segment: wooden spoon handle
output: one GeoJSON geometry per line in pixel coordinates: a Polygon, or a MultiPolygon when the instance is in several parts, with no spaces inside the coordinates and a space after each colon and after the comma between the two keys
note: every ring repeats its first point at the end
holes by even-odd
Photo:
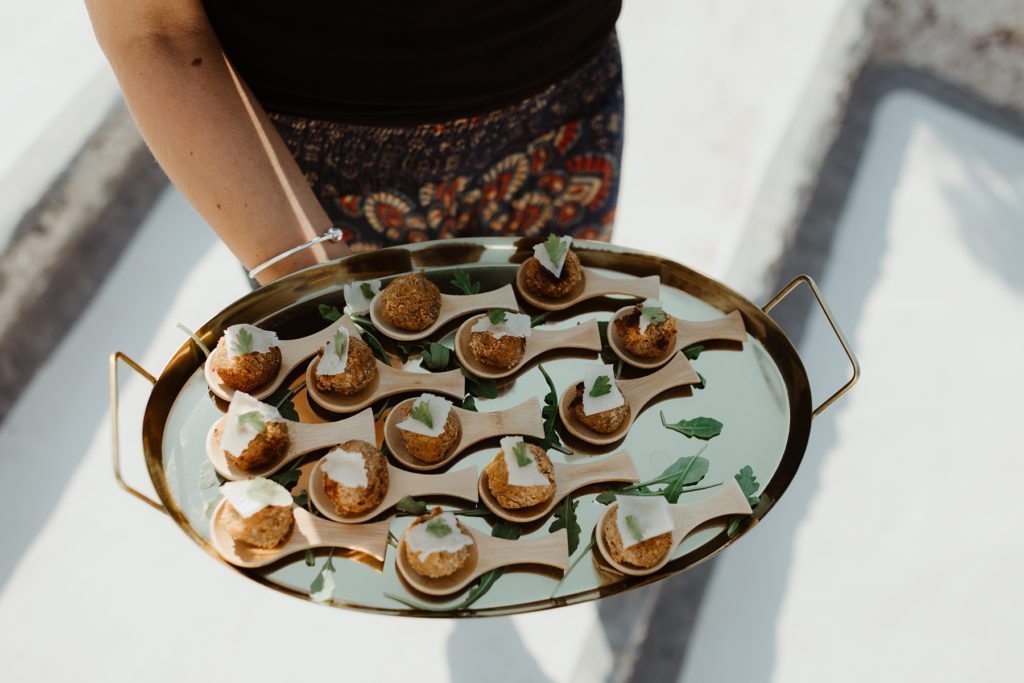
{"type": "Polygon", "coordinates": [[[455,497],[460,499],[474,502],[478,501],[478,472],[476,467],[469,467],[441,474],[423,474],[411,472],[391,467],[389,487],[405,489],[415,496],[442,495],[455,497]]]}
{"type": "Polygon", "coordinates": [[[591,320],[566,329],[548,330],[536,330],[527,342],[528,346],[533,342],[532,355],[537,355],[554,349],[567,348],[595,351],[601,350],[601,340],[597,320],[591,320]]]}
{"type": "Polygon", "coordinates": [[[614,278],[599,274],[588,268],[585,272],[585,288],[588,293],[596,296],[614,294],[631,296],[642,300],[659,297],[660,283],[660,276],[614,278]]]}
{"type": "Polygon", "coordinates": [[[537,398],[533,397],[522,403],[504,411],[484,412],[476,412],[453,407],[459,417],[463,427],[462,441],[466,446],[494,436],[520,435],[540,438],[544,436],[544,427],[540,404],[537,398]]]}
{"type": "Polygon", "coordinates": [[[724,340],[741,342],[745,341],[747,336],[742,316],[739,311],[734,311],[723,317],[715,320],[697,322],[693,321],[680,321],[677,339],[676,348],[680,350],[697,343],[713,340],[724,340]]]}
{"type": "Polygon", "coordinates": [[[568,565],[569,559],[567,549],[567,534],[563,528],[555,532],[533,540],[510,540],[487,537],[486,550],[481,546],[477,572],[482,573],[499,567],[520,564],[538,564],[553,567],[564,572],[568,565]]]}
{"type": "Polygon", "coordinates": [[[639,481],[639,474],[630,454],[625,450],[609,457],[576,464],[555,464],[556,489],[562,495],[566,495],[574,491],[596,483],[609,482],[623,482],[634,483],[639,481]]]}
{"type": "Polygon", "coordinates": [[[673,356],[671,361],[651,374],[632,380],[619,380],[620,390],[629,403],[631,410],[634,416],[657,395],[669,389],[689,384],[697,384],[701,381],[699,375],[684,355],[678,353],[673,356]]]}
{"type": "Polygon", "coordinates": [[[472,295],[443,295],[442,307],[451,309],[461,314],[493,308],[500,308],[518,310],[518,305],[515,295],[514,288],[510,285],[505,285],[497,289],[472,295]]]}
{"type": "Polygon", "coordinates": [[[372,409],[366,409],[355,415],[336,422],[310,424],[290,422],[289,427],[291,446],[288,453],[290,459],[321,448],[331,447],[352,439],[357,439],[376,444],[376,437],[372,409]]]}
{"type": "Polygon", "coordinates": [[[337,547],[361,551],[380,560],[384,559],[390,525],[390,519],[367,524],[355,524],[347,525],[320,519],[299,508],[295,508],[296,531],[301,531],[311,544],[309,548],[324,547],[337,547]]]}
{"type": "Polygon", "coordinates": [[[461,399],[465,394],[465,377],[461,370],[457,369],[443,372],[413,372],[397,369],[382,363],[378,362],[379,380],[379,394],[383,396],[403,392],[414,392],[418,391],[445,395],[461,399]]]}
{"type": "Polygon", "coordinates": [[[730,478],[724,485],[722,490],[709,497],[694,503],[671,505],[671,512],[675,526],[677,543],[684,538],[697,527],[713,519],[728,515],[748,515],[752,512],[747,498],[735,478],[730,478]]]}

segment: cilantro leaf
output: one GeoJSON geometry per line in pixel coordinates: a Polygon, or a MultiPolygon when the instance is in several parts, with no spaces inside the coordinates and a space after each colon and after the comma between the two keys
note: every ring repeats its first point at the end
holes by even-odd
{"type": "Polygon", "coordinates": [[[604,375],[600,375],[595,380],[589,393],[590,397],[597,397],[611,393],[611,383],[609,377],[604,375]]]}
{"type": "Polygon", "coordinates": [[[344,331],[338,330],[334,337],[333,350],[340,359],[344,355],[348,341],[348,337],[344,331]]]}
{"type": "Polygon", "coordinates": [[[466,271],[458,267],[454,273],[454,277],[451,281],[452,285],[467,295],[479,294],[480,289],[480,283],[474,283],[466,271]]]}
{"type": "Polygon", "coordinates": [[[683,351],[685,357],[689,360],[696,360],[704,350],[704,345],[697,344],[686,347],[683,351]]]}
{"type": "Polygon", "coordinates": [[[557,266],[560,259],[564,256],[568,249],[568,245],[558,236],[552,233],[548,237],[544,244],[545,249],[552,263],[557,266]]]}
{"type": "Polygon", "coordinates": [[[253,349],[253,338],[251,333],[247,329],[243,328],[238,331],[238,332],[234,341],[231,346],[231,350],[236,354],[243,355],[251,353],[253,349]]]}
{"type": "Polygon", "coordinates": [[[650,324],[657,325],[666,321],[666,315],[663,309],[659,307],[650,307],[640,306],[639,308],[642,315],[647,318],[650,324]]]}
{"type": "Polygon", "coordinates": [[[411,413],[411,417],[431,429],[434,427],[432,414],[428,402],[424,401],[413,406],[411,413]]]}
{"type": "Polygon", "coordinates": [[[626,515],[625,520],[626,524],[632,536],[637,542],[641,542],[644,540],[643,536],[643,532],[639,525],[639,524],[634,515],[626,515]]]}
{"type": "Polygon", "coordinates": [[[266,429],[266,422],[259,411],[254,410],[239,415],[238,418],[239,423],[244,426],[248,426],[258,433],[263,433],[266,429]]]}
{"type": "Polygon", "coordinates": [[[365,299],[369,300],[373,299],[375,295],[371,286],[369,282],[364,282],[360,284],[360,290],[362,294],[365,299]]]}
{"type": "Polygon", "coordinates": [[[323,304],[318,304],[318,310],[321,317],[330,322],[334,322],[340,319],[342,315],[341,311],[335,306],[323,304]]]}
{"type": "Polygon", "coordinates": [[[581,532],[582,531],[577,519],[576,512],[579,504],[579,500],[572,500],[567,496],[562,504],[556,508],[553,521],[549,528],[549,532],[554,532],[560,529],[566,529],[567,533],[568,553],[571,556],[576,550],[579,544],[581,532]]]}
{"type": "Polygon", "coordinates": [[[689,438],[695,438],[703,440],[708,440],[721,434],[724,425],[716,419],[705,417],[698,417],[690,420],[682,419],[675,423],[667,423],[663,411],[659,411],[662,425],[667,428],[680,433],[689,438]]]}
{"type": "Polygon", "coordinates": [[[426,531],[436,537],[443,537],[452,533],[452,529],[446,521],[440,517],[436,517],[426,522],[426,531]]]}
{"type": "Polygon", "coordinates": [[[513,448],[513,454],[518,466],[523,467],[527,466],[532,463],[532,460],[527,453],[527,444],[521,441],[515,444],[513,448]]]}
{"type": "Polygon", "coordinates": [[[487,314],[489,320],[492,325],[497,325],[505,322],[507,318],[505,309],[490,309],[487,314]]]}

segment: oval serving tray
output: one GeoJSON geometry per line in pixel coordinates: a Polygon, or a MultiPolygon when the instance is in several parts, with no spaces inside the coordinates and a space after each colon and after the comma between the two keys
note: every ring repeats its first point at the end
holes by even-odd
{"type": "MultiPolygon", "coordinates": [[[[628,450],[643,481],[657,476],[680,456],[694,454],[704,445],[662,427],[659,412],[670,422],[702,416],[713,417],[725,425],[721,434],[706,444],[710,467],[701,484],[725,481],[749,464],[761,485],[752,515],[741,519],[733,536],[725,534],[728,518],[704,526],[686,537],[663,568],[648,576],[630,577],[613,570],[592,549],[582,558],[605,507],[589,487],[572,495],[582,534],[571,561],[577,563],[563,580],[549,572],[512,567],[471,607],[454,610],[466,593],[439,600],[413,594],[396,573],[394,549],[389,546],[383,563],[357,553],[354,562],[337,562],[332,606],[399,615],[456,617],[519,613],[579,603],[611,595],[671,576],[707,559],[738,540],[774,506],[795,475],[807,444],[811,420],[850,388],[860,374],[855,359],[811,279],[800,276],[761,309],[719,282],[662,257],[600,243],[580,241],[573,245],[584,266],[615,277],[661,277],[659,298],[669,312],[687,320],[711,320],[735,310],[741,313],[749,336],[740,351],[705,350],[693,364],[706,380],[706,386],[685,397],[670,392],[656,398],[614,450],[628,450]],[[799,284],[808,284],[827,315],[853,367],[852,379],[814,408],[806,373],[794,347],[767,312],[799,284]]],[[[190,339],[176,352],[158,378],[121,353],[111,356],[112,402],[116,476],[124,489],[169,515],[196,544],[218,559],[209,535],[209,513],[218,494],[203,474],[205,432],[221,414],[210,398],[203,372],[204,355],[190,339]],[[117,370],[121,360],[154,383],[142,423],[144,456],[159,500],[153,500],[123,481],[117,462],[117,370]]],[[[425,273],[447,294],[457,293],[451,283],[456,267],[465,270],[486,292],[513,282],[518,264],[527,258],[536,239],[485,238],[426,243],[356,255],[292,274],[231,304],[196,331],[208,346],[231,324],[245,322],[275,330],[282,337],[302,337],[325,327],[317,305],[343,306],[343,284],[354,279],[389,278],[415,270],[425,273]]],[[[550,392],[540,368],[547,371],[558,395],[581,376],[583,363],[595,361],[596,353],[584,352],[544,361],[519,373],[492,399],[476,398],[479,411],[502,410],[550,392]]],[[[315,566],[306,566],[301,553],[263,568],[235,569],[246,578],[302,599],[309,599],[310,586],[326,560],[326,551],[318,551],[315,566]]],[[[542,327],[551,329],[589,320],[606,321],[630,300],[607,296],[550,316],[542,327]]],[[[562,430],[561,437],[575,455],[548,450],[554,462],[578,463],[613,449],[577,443],[562,430]]],[[[300,422],[323,422],[332,418],[309,404],[300,376],[291,385],[300,422]]],[[[458,466],[484,468],[496,450],[487,444],[467,450],[458,466]]],[[[547,521],[521,526],[524,541],[550,536],[547,521]]],[[[460,517],[465,526],[489,534],[494,517],[460,517]]],[[[399,539],[413,517],[390,516],[391,533],[399,539]]],[[[680,502],[694,503],[714,493],[714,488],[682,495],[680,502]]],[[[641,377],[645,372],[625,367],[622,378],[641,377]]],[[[453,346],[451,331],[443,339],[429,338],[453,346]]],[[[373,409],[385,416],[384,402],[376,402],[373,409]]],[[[382,338],[392,355],[399,349],[382,338]]],[[[457,500],[444,507],[460,510],[457,500]]]]}

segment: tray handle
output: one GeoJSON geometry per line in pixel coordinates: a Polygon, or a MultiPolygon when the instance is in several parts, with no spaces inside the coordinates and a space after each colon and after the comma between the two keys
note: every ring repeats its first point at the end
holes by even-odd
{"type": "Polygon", "coordinates": [[[762,309],[767,314],[793,290],[802,283],[808,286],[838,339],[852,367],[852,375],[848,382],[841,387],[813,410],[812,417],[816,417],[847,392],[858,380],[860,376],[860,365],[852,350],[850,345],[814,280],[806,274],[801,274],[796,277],[773,297],[762,309]]]}
{"type": "Polygon", "coordinates": [[[155,386],[156,378],[125,354],[119,351],[111,354],[109,361],[110,385],[110,407],[112,434],[112,456],[114,475],[117,482],[121,488],[160,511],[166,514],[167,512],[163,505],[128,484],[122,476],[120,465],[119,421],[119,395],[118,362],[122,361],[155,386]]]}

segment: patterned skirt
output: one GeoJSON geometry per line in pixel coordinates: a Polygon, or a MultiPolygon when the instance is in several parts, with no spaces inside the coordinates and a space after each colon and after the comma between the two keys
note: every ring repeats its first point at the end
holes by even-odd
{"type": "Polygon", "coordinates": [[[344,229],[351,248],[359,251],[423,240],[470,236],[542,235],[551,232],[589,239],[610,239],[614,219],[623,139],[623,91],[619,47],[614,33],[597,56],[581,69],[537,95],[509,107],[485,115],[435,124],[396,128],[362,126],[273,113],[269,114],[334,224],[344,229]]]}

